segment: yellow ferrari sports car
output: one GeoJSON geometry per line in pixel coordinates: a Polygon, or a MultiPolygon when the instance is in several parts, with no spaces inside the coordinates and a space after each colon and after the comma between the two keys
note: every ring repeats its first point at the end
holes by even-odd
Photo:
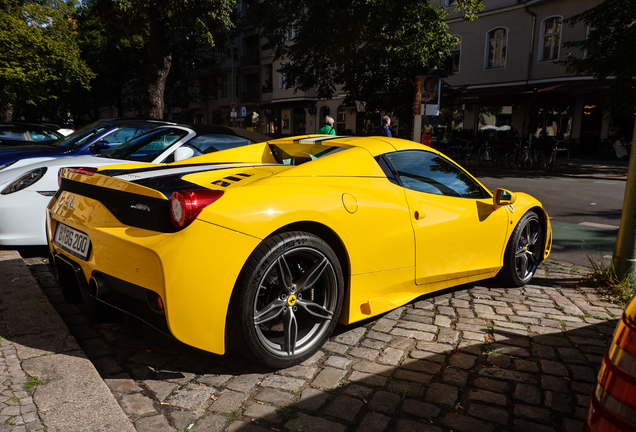
{"type": "Polygon", "coordinates": [[[167,165],[133,164],[88,168],[63,168],[60,173],[60,187],[48,207],[47,231],[53,258],[67,302],[84,303],[87,314],[96,318],[107,305],[124,311],[194,347],[222,355],[228,349],[237,349],[272,367],[287,367],[303,361],[320,348],[338,322],[347,324],[385,313],[426,293],[496,276],[510,286],[524,286],[551,250],[551,225],[540,202],[528,195],[497,189],[492,193],[466,171],[438,151],[415,142],[383,137],[304,136],[274,140],[210,154],[167,165]]]}

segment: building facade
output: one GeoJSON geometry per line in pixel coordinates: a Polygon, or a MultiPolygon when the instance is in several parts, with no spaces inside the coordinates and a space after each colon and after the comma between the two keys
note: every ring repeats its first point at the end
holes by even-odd
{"type": "MultiPolygon", "coordinates": [[[[238,0],[237,9],[241,31],[239,36],[233,40],[231,55],[224,55],[221,59],[221,74],[219,87],[208,97],[202,96],[203,81],[212,77],[200,76],[194,77],[188,88],[189,96],[187,106],[167,109],[167,117],[186,121],[227,125],[250,129],[275,137],[315,133],[323,124],[326,114],[335,119],[334,127],[337,134],[344,135],[363,134],[363,130],[374,131],[380,126],[381,114],[360,123],[363,107],[344,103],[346,93],[338,91],[328,100],[318,98],[313,90],[304,92],[288,87],[284,75],[278,72],[281,63],[274,61],[273,51],[262,48],[265,42],[259,35],[259,29],[252,24],[251,7],[259,0],[238,0]]],[[[391,127],[397,130],[400,121],[394,121],[391,127]]],[[[289,38],[293,38],[293,30],[289,29],[289,38]]]]}
{"type": "Polygon", "coordinates": [[[567,42],[584,40],[589,30],[582,22],[571,27],[565,20],[599,4],[601,0],[484,0],[485,8],[473,22],[467,22],[454,12],[455,0],[433,0],[434,5],[447,8],[448,14],[446,19],[450,34],[457,36],[459,41],[452,51],[452,59],[448,67],[454,73],[444,80],[453,87],[466,90],[453,102],[463,121],[440,119],[450,128],[460,126],[475,132],[489,128],[507,126],[524,136],[531,132],[536,136],[541,133],[570,140],[575,150],[589,154],[596,154],[603,141],[614,140],[618,134],[633,130],[633,116],[628,118],[613,116],[602,107],[606,104],[608,82],[599,82],[588,76],[579,76],[557,61],[566,60],[569,55],[580,57],[586,54],[563,45],[567,42]]]}
{"type": "MultiPolygon", "coordinates": [[[[568,55],[583,56],[581,52],[563,46],[565,42],[585,39],[588,29],[581,23],[571,27],[565,20],[598,4],[601,0],[484,0],[485,8],[472,23],[462,19],[461,12],[454,13],[455,0],[430,0],[432,5],[446,9],[449,33],[458,37],[458,43],[452,49],[446,72],[453,72],[443,80],[447,85],[464,91],[454,100],[441,98],[441,117],[427,119],[422,126],[442,126],[438,130],[449,132],[461,128],[476,133],[482,129],[507,127],[525,137],[532,131],[570,140],[574,149],[586,153],[594,153],[604,140],[613,140],[622,131],[631,131],[634,119],[615,116],[603,109],[607,95],[607,82],[599,82],[588,76],[579,76],[558,62],[566,59],[568,55]]],[[[322,126],[325,115],[334,117],[336,133],[344,135],[363,134],[375,131],[381,116],[364,116],[362,106],[346,106],[344,92],[336,92],[330,100],[319,100],[313,91],[302,92],[287,87],[284,76],[277,71],[281,65],[273,60],[273,51],[261,48],[265,42],[259,35],[259,29],[251,24],[250,8],[259,0],[241,0],[237,6],[242,32],[233,42],[232,53],[221,58],[221,82],[212,97],[201,97],[204,76],[198,77],[188,87],[189,96],[187,106],[173,108],[168,117],[195,122],[221,124],[251,129],[274,137],[314,133],[322,126]]],[[[420,134],[410,131],[400,131],[402,136],[419,141],[420,134]]],[[[394,118],[393,127],[400,126],[394,118]]]]}

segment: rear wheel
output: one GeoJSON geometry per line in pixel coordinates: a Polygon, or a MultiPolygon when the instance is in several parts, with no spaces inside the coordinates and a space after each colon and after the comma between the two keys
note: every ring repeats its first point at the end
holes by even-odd
{"type": "Polygon", "coordinates": [[[479,162],[482,167],[487,168],[495,166],[496,159],[494,153],[491,148],[486,146],[482,146],[479,151],[479,162]]]}
{"type": "Polygon", "coordinates": [[[334,252],[325,241],[312,234],[304,232],[288,232],[266,239],[252,254],[245,265],[236,284],[231,313],[233,324],[239,334],[243,346],[248,353],[263,363],[276,368],[288,367],[299,363],[313,355],[324,343],[335,327],[342,307],[344,292],[344,283],[341,266],[334,252]]]}
{"type": "Polygon", "coordinates": [[[546,170],[547,168],[547,163],[548,165],[546,158],[544,154],[539,152],[536,156],[536,168],[540,170],[546,170]]]}
{"type": "Polygon", "coordinates": [[[531,169],[533,164],[532,158],[530,156],[527,152],[523,152],[520,156],[518,160],[519,169],[526,171],[531,169]]]}
{"type": "Polygon", "coordinates": [[[541,222],[537,214],[533,211],[530,211],[521,218],[508,242],[504,257],[504,264],[497,277],[503,282],[515,286],[522,286],[528,283],[533,277],[542,258],[543,250],[543,230],[541,222]]]}

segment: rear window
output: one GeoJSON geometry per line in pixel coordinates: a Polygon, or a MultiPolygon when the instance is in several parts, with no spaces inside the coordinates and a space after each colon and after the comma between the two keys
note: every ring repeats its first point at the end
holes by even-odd
{"type": "Polygon", "coordinates": [[[194,138],[184,145],[193,149],[195,153],[193,154],[196,156],[224,150],[251,144],[253,143],[249,140],[241,137],[221,134],[208,134],[204,135],[201,135],[194,138]]]}
{"type": "Polygon", "coordinates": [[[320,145],[297,144],[281,146],[269,144],[270,148],[275,159],[278,163],[286,165],[297,165],[327,156],[327,155],[334,154],[347,149],[348,147],[325,146],[320,145]]]}

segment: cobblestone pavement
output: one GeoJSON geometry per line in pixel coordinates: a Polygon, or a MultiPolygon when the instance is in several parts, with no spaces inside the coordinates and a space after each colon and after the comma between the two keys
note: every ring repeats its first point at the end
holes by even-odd
{"type": "MultiPolygon", "coordinates": [[[[56,279],[40,259],[27,260],[36,279],[139,432],[188,431],[376,431],[520,431],[580,431],[597,371],[622,309],[601,300],[592,288],[577,287],[577,282],[586,270],[550,261],[543,264],[530,285],[517,289],[502,287],[491,281],[462,286],[424,297],[383,316],[356,325],[340,327],[319,352],[300,366],[276,371],[266,371],[238,356],[216,356],[193,349],[156,333],[142,338],[123,323],[91,324],[82,316],[80,307],[64,304],[56,279]]],[[[6,403],[0,415],[9,410],[27,417],[31,405],[27,397],[14,404],[6,403]]],[[[23,377],[14,377],[4,382],[2,395],[27,396],[18,389],[23,377]]],[[[11,346],[3,341],[4,361],[0,366],[4,380],[11,369],[11,346]]]]}
{"type": "MultiPolygon", "coordinates": [[[[45,430],[38,415],[36,406],[31,395],[28,391],[40,382],[37,378],[28,377],[21,367],[20,362],[16,354],[16,346],[7,339],[2,338],[0,342],[1,355],[0,360],[0,432],[11,431],[15,432],[30,431],[40,432],[45,430]]],[[[3,321],[0,321],[0,332],[5,335],[6,329],[3,321]]]]}

